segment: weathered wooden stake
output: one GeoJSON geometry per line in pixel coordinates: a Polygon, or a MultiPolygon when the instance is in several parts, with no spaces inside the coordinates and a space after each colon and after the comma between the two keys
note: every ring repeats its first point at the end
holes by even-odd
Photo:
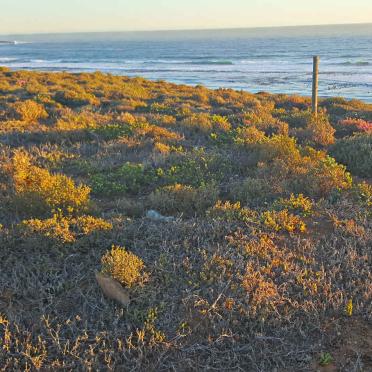
{"type": "Polygon", "coordinates": [[[319,63],[319,56],[314,56],[313,59],[313,76],[312,95],[312,112],[313,112],[315,116],[317,116],[318,110],[318,83],[319,63]]]}

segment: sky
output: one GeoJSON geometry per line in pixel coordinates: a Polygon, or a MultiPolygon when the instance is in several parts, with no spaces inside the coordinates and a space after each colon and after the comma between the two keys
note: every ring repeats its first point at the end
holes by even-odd
{"type": "Polygon", "coordinates": [[[0,0],[0,34],[54,33],[59,32],[124,31],[228,28],[282,26],[357,23],[372,23],[372,0],[0,0]]]}

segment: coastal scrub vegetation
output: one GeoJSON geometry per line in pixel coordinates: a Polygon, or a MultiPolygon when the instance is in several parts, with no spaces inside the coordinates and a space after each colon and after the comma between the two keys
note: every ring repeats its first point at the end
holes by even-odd
{"type": "Polygon", "coordinates": [[[312,115],[310,98],[305,97],[194,87],[100,73],[45,73],[0,69],[0,366],[6,370],[225,370],[280,371],[317,370],[327,363],[340,370],[370,370],[372,295],[371,253],[372,239],[372,104],[338,98],[321,99],[319,116],[312,115]],[[114,279],[127,291],[132,301],[126,308],[104,296],[95,280],[96,272],[114,279]]]}

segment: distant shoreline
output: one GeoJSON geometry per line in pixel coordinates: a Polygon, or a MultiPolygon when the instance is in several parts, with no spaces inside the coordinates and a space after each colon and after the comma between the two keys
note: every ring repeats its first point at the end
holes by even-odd
{"type": "Polygon", "coordinates": [[[145,30],[85,30],[70,32],[45,32],[21,33],[7,33],[9,34],[2,33],[0,36],[13,37],[13,36],[38,37],[53,36],[57,37],[64,36],[73,36],[82,35],[89,36],[106,34],[117,35],[146,35],[147,37],[152,34],[154,35],[175,33],[173,34],[192,33],[210,33],[208,32],[217,33],[231,33],[245,31],[252,32],[256,31],[261,32],[265,32],[274,31],[299,29],[313,31],[316,29],[328,30],[332,28],[338,28],[342,33],[346,32],[345,28],[365,28],[363,27],[372,28],[372,22],[362,23],[348,23],[326,24],[320,24],[316,25],[312,24],[306,25],[269,26],[253,27],[214,28],[196,29],[167,29],[145,30]]]}
{"type": "MultiPolygon", "coordinates": [[[[13,72],[18,71],[18,72],[45,73],[65,73],[74,75],[83,74],[91,74],[100,73],[106,75],[111,75],[131,79],[137,78],[147,80],[153,82],[162,81],[179,86],[183,85],[194,88],[201,86],[209,90],[214,90],[225,89],[239,92],[240,91],[253,94],[269,94],[275,96],[281,95],[290,96],[299,96],[305,98],[311,99],[311,94],[298,93],[288,92],[274,92],[269,90],[261,89],[263,90],[247,89],[239,89],[224,87],[209,87],[204,84],[192,84],[176,82],[169,80],[157,79],[153,79],[138,75],[138,76],[121,75],[98,70],[94,71],[80,71],[58,70],[51,70],[29,69],[24,68],[20,69],[14,68],[9,68],[0,64],[0,69],[5,67],[6,68],[13,72]]],[[[320,93],[319,98],[320,100],[333,99],[343,99],[347,101],[359,101],[368,104],[372,104],[372,96],[370,100],[366,99],[362,99],[340,95],[321,95],[320,93]]]]}

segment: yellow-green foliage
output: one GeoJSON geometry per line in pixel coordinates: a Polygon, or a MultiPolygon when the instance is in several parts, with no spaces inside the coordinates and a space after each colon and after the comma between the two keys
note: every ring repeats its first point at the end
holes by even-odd
{"type": "Polygon", "coordinates": [[[168,145],[161,142],[155,142],[154,147],[154,149],[158,152],[162,154],[169,154],[171,151],[171,146],[168,145]]]}
{"type": "Polygon", "coordinates": [[[113,245],[110,251],[107,251],[105,255],[101,258],[102,270],[103,274],[109,275],[125,286],[131,287],[134,284],[139,280],[143,269],[144,269],[144,263],[141,258],[121,247],[113,245]]]}
{"type": "Polygon", "coordinates": [[[112,230],[112,224],[102,219],[87,215],[76,217],[66,217],[60,212],[57,213],[54,213],[52,217],[44,220],[36,219],[25,220],[20,224],[20,228],[25,230],[27,235],[34,234],[38,234],[50,238],[52,238],[65,243],[71,243],[81,236],[89,235],[97,231],[112,230]]]}
{"type": "Polygon", "coordinates": [[[24,101],[19,101],[12,104],[12,108],[14,111],[16,118],[28,122],[34,122],[40,119],[44,119],[48,117],[48,114],[43,105],[40,104],[32,100],[26,100],[24,101]]]}
{"type": "Polygon", "coordinates": [[[265,138],[265,133],[262,131],[253,126],[249,126],[245,127],[241,127],[237,128],[235,139],[235,143],[240,144],[250,144],[262,142],[265,138]]]}
{"type": "Polygon", "coordinates": [[[22,133],[26,131],[29,131],[33,129],[38,129],[39,131],[42,127],[41,125],[36,123],[37,122],[32,122],[20,120],[9,120],[1,122],[0,129],[0,133],[8,133],[15,132],[22,133]]]}
{"type": "Polygon", "coordinates": [[[58,102],[70,107],[77,107],[87,105],[97,105],[100,101],[92,94],[79,89],[74,90],[70,90],[60,91],[56,93],[54,99],[58,102]]]}
{"type": "Polygon", "coordinates": [[[352,176],[346,171],[346,167],[339,164],[333,158],[319,154],[312,159],[310,158],[305,158],[305,160],[309,160],[307,167],[308,178],[301,181],[301,187],[305,190],[307,194],[318,196],[324,196],[333,191],[338,191],[350,189],[352,185],[352,176]]]}
{"type": "Polygon", "coordinates": [[[45,220],[35,219],[25,220],[21,223],[20,228],[25,230],[26,234],[35,234],[35,233],[64,242],[69,243],[75,241],[75,236],[70,230],[70,223],[68,219],[58,214],[54,214],[51,218],[45,220]]]}
{"type": "Polygon", "coordinates": [[[104,220],[104,219],[91,216],[87,215],[83,215],[85,216],[81,216],[74,218],[71,219],[72,224],[75,224],[78,231],[85,235],[88,235],[98,230],[108,230],[112,229],[112,224],[104,220]]]}
{"type": "Polygon", "coordinates": [[[230,222],[255,222],[257,218],[257,212],[248,208],[241,207],[240,202],[232,203],[228,201],[224,202],[218,201],[214,206],[207,211],[207,215],[211,218],[219,220],[222,220],[230,222]]]}
{"type": "Polygon", "coordinates": [[[185,118],[182,124],[186,127],[192,130],[197,132],[208,133],[215,131],[220,132],[226,132],[231,129],[231,125],[226,118],[218,115],[214,115],[212,116],[206,113],[201,113],[199,114],[193,114],[189,117],[185,118]]]}
{"type": "Polygon", "coordinates": [[[142,136],[146,136],[150,138],[152,138],[158,141],[160,140],[167,141],[178,141],[182,138],[179,134],[169,130],[165,128],[160,127],[146,123],[144,123],[139,127],[136,129],[137,133],[142,136]]]}
{"type": "Polygon", "coordinates": [[[362,182],[357,184],[353,187],[352,193],[355,199],[368,208],[368,207],[372,207],[372,185],[371,185],[366,182],[362,182]]]}
{"type": "Polygon", "coordinates": [[[77,158],[77,155],[64,151],[59,149],[58,146],[49,147],[49,145],[47,149],[40,149],[38,148],[36,153],[37,159],[41,161],[49,166],[54,167],[61,165],[62,162],[68,160],[77,158]]]}
{"type": "Polygon", "coordinates": [[[308,133],[309,139],[316,144],[320,145],[325,146],[333,144],[335,140],[334,136],[335,130],[330,123],[328,117],[325,113],[321,111],[317,116],[311,116],[306,128],[308,133]]]}
{"type": "Polygon", "coordinates": [[[19,151],[15,151],[13,158],[13,165],[12,174],[15,193],[24,203],[24,207],[32,210],[34,208],[43,210],[46,207],[50,209],[60,209],[71,212],[81,212],[87,210],[89,206],[89,200],[90,188],[83,185],[76,186],[72,179],[62,174],[51,174],[48,170],[32,165],[30,157],[25,152],[19,151]]]}
{"type": "Polygon", "coordinates": [[[283,161],[287,162],[288,166],[297,161],[301,159],[301,153],[299,148],[296,143],[296,139],[287,136],[281,135],[275,135],[271,137],[260,143],[258,147],[259,153],[259,162],[268,162],[273,161],[279,159],[283,161]]]}
{"type": "Polygon", "coordinates": [[[303,148],[297,145],[295,139],[283,136],[274,136],[258,146],[259,170],[259,178],[266,179],[271,188],[273,193],[294,192],[317,197],[326,196],[335,191],[349,189],[352,183],[351,177],[344,166],[337,164],[335,160],[322,151],[317,151],[310,147],[303,148]]]}
{"type": "Polygon", "coordinates": [[[301,219],[301,218],[288,212],[289,211],[285,209],[278,212],[276,211],[266,211],[262,213],[261,217],[264,225],[273,230],[277,232],[284,230],[290,233],[297,232],[306,232],[306,225],[301,219]]]}
{"type": "Polygon", "coordinates": [[[288,135],[288,124],[274,117],[273,118],[274,102],[266,102],[260,105],[259,108],[253,110],[249,112],[244,115],[244,123],[250,126],[254,126],[268,135],[277,134],[284,135],[288,135]]]}
{"type": "Polygon", "coordinates": [[[136,126],[134,125],[138,122],[136,117],[131,114],[128,112],[124,112],[118,116],[118,120],[123,123],[128,124],[132,126],[136,126]]]}
{"type": "Polygon", "coordinates": [[[313,204],[311,200],[307,197],[306,197],[302,194],[296,195],[292,194],[291,193],[290,198],[281,198],[274,203],[274,208],[285,209],[302,214],[303,216],[307,216],[311,214],[312,212],[313,204]]]}
{"type": "Polygon", "coordinates": [[[76,113],[69,109],[65,109],[60,113],[62,114],[55,124],[55,129],[62,131],[74,131],[86,129],[94,129],[98,127],[102,126],[106,124],[110,121],[110,117],[94,112],[87,111],[83,111],[76,113]]]}
{"type": "Polygon", "coordinates": [[[353,303],[352,299],[349,299],[347,303],[345,309],[345,313],[346,311],[347,316],[352,316],[353,312],[353,303]]]}

